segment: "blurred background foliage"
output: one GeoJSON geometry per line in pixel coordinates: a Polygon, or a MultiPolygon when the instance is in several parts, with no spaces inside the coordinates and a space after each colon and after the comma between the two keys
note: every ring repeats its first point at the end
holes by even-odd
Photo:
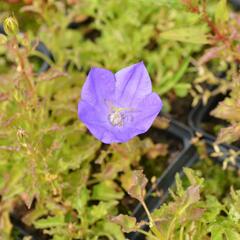
{"type": "MultiPolygon", "coordinates": [[[[86,240],[109,239],[124,240],[124,236],[118,225],[109,220],[108,216],[116,214],[120,211],[131,213],[132,203],[125,194],[131,178],[132,170],[141,168],[145,161],[153,161],[153,165],[145,164],[149,168],[154,168],[157,162],[153,160],[161,156],[166,160],[171,155],[168,151],[169,143],[165,140],[153,141],[152,135],[134,139],[128,143],[108,146],[102,144],[92,137],[77,117],[77,104],[80,92],[88,71],[93,66],[103,67],[115,71],[143,59],[152,78],[154,90],[165,100],[165,111],[170,111],[172,102],[178,102],[180,97],[185,97],[191,92],[196,103],[201,97],[210,97],[209,91],[203,92],[202,87],[205,83],[229,87],[213,73],[228,69],[228,64],[234,58],[224,58],[227,52],[231,57],[234,50],[232,46],[237,46],[235,37],[227,49],[219,47],[222,52],[208,65],[209,55],[202,59],[200,66],[197,62],[203,52],[225,42],[213,37],[217,34],[203,15],[208,14],[210,20],[226,28],[230,24],[227,16],[223,22],[218,20],[229,10],[224,1],[210,1],[205,9],[202,1],[109,0],[28,1],[3,1],[0,6],[0,23],[14,13],[19,25],[19,33],[0,38],[5,43],[0,46],[0,204],[0,235],[2,239],[14,239],[9,213],[17,213],[26,225],[33,226],[52,236],[54,240],[82,239],[86,240]],[[43,42],[52,54],[50,58],[37,51],[36,47],[39,41],[43,42]],[[46,61],[51,66],[47,72],[39,72],[42,61],[46,61]]],[[[230,35],[230,29],[225,35],[230,35]]]]}
{"type": "Polygon", "coordinates": [[[20,7],[20,11],[8,4],[1,7],[7,11],[1,14],[3,20],[11,10],[15,13],[21,23],[21,31],[26,32],[31,39],[39,38],[44,41],[53,54],[56,67],[61,69],[66,67],[70,70],[77,69],[85,73],[88,71],[91,66],[101,66],[116,71],[121,68],[141,59],[145,62],[152,77],[155,91],[162,95],[173,89],[178,96],[186,96],[190,86],[191,78],[182,77],[188,71],[190,63],[190,57],[195,53],[200,51],[203,45],[208,42],[207,38],[208,28],[199,15],[188,11],[180,3],[164,1],[161,4],[156,1],[140,1],[130,0],[105,1],[104,3],[100,0],[86,1],[82,1],[73,1],[68,4],[63,1],[47,1],[47,4],[41,1],[35,1],[30,5],[20,7]],[[178,29],[177,33],[174,29],[178,29]]]}

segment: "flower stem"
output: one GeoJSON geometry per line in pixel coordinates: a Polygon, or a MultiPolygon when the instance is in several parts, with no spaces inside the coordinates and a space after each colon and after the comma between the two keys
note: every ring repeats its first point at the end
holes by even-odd
{"type": "Polygon", "coordinates": [[[141,229],[140,229],[136,231],[138,231],[138,232],[143,234],[151,239],[158,240],[159,240],[157,237],[141,229]]]}
{"type": "Polygon", "coordinates": [[[26,81],[29,86],[31,93],[32,94],[36,93],[35,92],[35,86],[33,81],[31,77],[30,75],[29,77],[29,72],[30,71],[26,72],[25,59],[23,58],[27,56],[22,56],[22,55],[19,48],[17,37],[14,37],[13,40],[13,49],[15,52],[21,72],[26,81]]]}
{"type": "Polygon", "coordinates": [[[167,232],[167,238],[165,239],[169,240],[173,229],[175,224],[176,218],[176,216],[175,216],[170,223],[170,225],[167,232]]]}
{"type": "Polygon", "coordinates": [[[182,226],[180,230],[180,240],[184,240],[184,238],[182,237],[184,237],[183,233],[184,235],[184,226],[182,226]]]}
{"type": "Polygon", "coordinates": [[[148,209],[144,201],[141,201],[141,203],[144,209],[147,214],[148,218],[150,222],[150,227],[154,225],[154,222],[148,209]]]}
{"type": "Polygon", "coordinates": [[[141,201],[141,203],[143,207],[147,214],[148,218],[150,222],[149,226],[152,232],[159,238],[156,239],[160,240],[164,240],[161,233],[160,232],[157,228],[154,222],[148,209],[144,201],[141,201]]]}

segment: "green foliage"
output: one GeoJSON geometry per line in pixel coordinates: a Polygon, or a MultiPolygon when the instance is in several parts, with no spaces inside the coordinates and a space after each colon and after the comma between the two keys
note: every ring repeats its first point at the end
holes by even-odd
{"type": "MultiPolygon", "coordinates": [[[[188,168],[184,168],[185,176],[183,180],[177,174],[175,190],[171,192],[172,200],[169,200],[158,209],[154,210],[149,217],[150,221],[150,228],[149,232],[146,232],[140,228],[143,223],[136,223],[136,219],[121,215],[113,219],[113,221],[121,225],[124,231],[137,230],[146,235],[149,240],[161,239],[168,240],[173,239],[194,239],[198,240],[213,239],[221,240],[228,239],[237,239],[240,237],[239,218],[240,214],[239,210],[240,192],[234,190],[230,187],[233,182],[228,179],[232,175],[231,170],[223,171],[220,166],[213,164],[214,173],[210,171],[206,174],[204,171],[208,164],[203,162],[196,166],[198,172],[188,168]],[[217,192],[219,188],[221,190],[223,182],[229,187],[224,191],[225,197],[217,192]],[[211,188],[211,182],[215,182],[218,188],[218,189],[211,188]],[[229,177],[221,178],[221,173],[229,177]],[[201,172],[204,178],[200,176],[201,172]]],[[[238,183],[237,178],[239,177],[235,176],[235,182],[238,183]]],[[[240,186],[238,184],[234,186],[240,186]]]]}
{"type": "MultiPolygon", "coordinates": [[[[86,128],[77,118],[77,104],[82,85],[85,79],[85,74],[71,70],[63,72],[55,67],[44,73],[38,74],[33,71],[34,67],[29,57],[35,54],[35,47],[31,45],[30,39],[26,38],[24,46],[18,47],[21,36],[14,38],[8,38],[6,48],[11,59],[13,68],[8,70],[0,84],[0,126],[0,189],[1,199],[0,206],[2,210],[1,214],[0,237],[7,239],[11,234],[11,225],[9,219],[10,212],[17,212],[17,206],[27,206],[28,210],[20,217],[25,224],[42,230],[46,234],[52,235],[54,239],[86,239],[90,240],[103,238],[121,240],[125,237],[117,224],[111,222],[109,217],[118,213],[121,206],[120,202],[126,196],[123,187],[123,182],[119,179],[129,176],[133,168],[138,168],[140,159],[154,148],[155,144],[148,138],[141,140],[137,138],[133,139],[127,143],[104,146],[87,132],[86,128]]],[[[132,210],[129,206],[128,213],[132,210]]]]}
{"type": "Polygon", "coordinates": [[[34,54],[35,50],[27,38],[23,47],[18,47],[20,35],[15,38],[9,38],[6,46],[9,56],[18,70],[9,69],[0,85],[0,108],[1,112],[0,119],[0,159],[1,229],[0,233],[2,238],[7,239],[11,233],[11,225],[9,221],[9,213],[16,210],[16,205],[26,205],[29,209],[21,218],[27,224],[43,230],[47,234],[51,235],[56,239],[97,239],[102,238],[122,240],[124,236],[118,225],[109,221],[108,216],[117,214],[119,201],[124,197],[124,193],[119,182],[115,182],[121,173],[122,177],[131,171],[132,166],[137,166],[141,157],[147,150],[143,151],[145,140],[134,139],[126,144],[104,147],[88,133],[84,125],[78,120],[76,108],[82,84],[85,78],[83,74],[69,71],[65,73],[55,68],[39,75],[33,72],[33,66],[27,57],[34,54]]]}
{"type": "Polygon", "coordinates": [[[121,225],[123,231],[128,233],[136,230],[138,226],[137,227],[136,220],[134,217],[131,217],[126,215],[120,214],[120,215],[113,218],[112,217],[112,221],[120,225],[121,225]]]}
{"type": "MultiPolygon", "coordinates": [[[[44,40],[53,53],[57,67],[63,67],[66,63],[70,64],[69,68],[77,67],[85,72],[92,66],[101,66],[116,71],[120,68],[141,60],[144,60],[151,74],[155,91],[162,95],[173,89],[179,97],[186,96],[191,82],[191,78],[183,78],[183,75],[189,71],[189,65],[185,63],[184,59],[189,57],[201,50],[203,44],[207,43],[207,37],[208,29],[197,14],[187,12],[181,1],[136,1],[128,0],[106,1],[103,5],[101,0],[94,1],[82,1],[66,8],[64,4],[59,1],[44,6],[44,12],[40,4],[35,3],[30,7],[23,7],[25,13],[29,11],[33,12],[43,20],[38,30],[38,37],[44,40]],[[169,41],[167,34],[168,31],[173,33],[182,30],[182,38],[180,32],[177,34],[178,38],[170,38],[175,41],[169,41]],[[67,28],[68,24],[75,21],[79,24],[78,29],[71,29],[67,28]]],[[[32,30],[29,34],[34,37],[32,30]]]]}
{"type": "MultiPolygon", "coordinates": [[[[89,69],[93,66],[104,67],[114,71],[141,60],[145,62],[152,78],[154,91],[166,97],[163,101],[168,102],[168,95],[183,97],[188,94],[196,69],[193,69],[193,56],[201,52],[204,46],[216,39],[212,47],[201,60],[202,64],[217,56],[232,57],[237,60],[237,41],[229,29],[238,29],[233,20],[230,24],[224,0],[220,1],[215,11],[215,21],[221,22],[221,27],[228,30],[223,35],[230,41],[226,52],[225,43],[203,18],[204,8],[198,9],[199,1],[112,0],[104,1],[100,0],[62,1],[33,1],[30,5],[1,3],[0,19],[2,23],[14,11],[17,20],[4,25],[6,31],[14,33],[7,36],[0,35],[0,194],[0,239],[11,239],[12,227],[9,217],[11,212],[18,212],[18,206],[29,208],[20,217],[25,224],[40,229],[55,240],[83,239],[88,240],[108,239],[125,240],[122,230],[129,231],[141,227],[143,223],[136,223],[134,218],[123,215],[110,219],[119,213],[122,203],[126,198],[125,190],[141,202],[147,210],[143,200],[147,181],[140,171],[139,162],[143,157],[150,161],[160,156],[168,156],[168,146],[166,142],[154,143],[150,138],[136,139],[124,144],[103,145],[91,136],[77,117],[77,105],[80,91],[89,69]],[[36,51],[36,45],[39,40],[43,41],[53,54],[54,61],[36,51]],[[38,73],[42,60],[50,63],[51,67],[46,73],[38,73]],[[68,27],[73,21],[79,25],[75,30],[68,27]],[[216,42],[221,39],[219,46],[216,42]]],[[[194,230],[195,239],[210,233],[217,240],[224,236],[230,239],[239,238],[239,193],[232,191],[232,197],[224,203],[216,198],[225,194],[224,175],[216,170],[216,179],[205,181],[190,170],[185,170],[190,183],[186,188],[178,176],[176,191],[173,202],[165,205],[150,216],[150,233],[161,240],[172,236],[178,239],[194,230]]],[[[219,83],[211,73],[198,81],[203,82],[209,79],[219,83]]],[[[127,211],[131,212],[130,205],[127,211]]]]}
{"type": "Polygon", "coordinates": [[[229,17],[229,13],[228,9],[227,2],[226,0],[220,0],[218,4],[215,12],[215,16],[216,22],[224,22],[228,21],[229,17]]]}
{"type": "Polygon", "coordinates": [[[205,26],[193,26],[195,27],[190,27],[174,29],[167,31],[161,33],[160,37],[164,39],[177,41],[193,43],[200,44],[205,44],[209,43],[206,33],[208,32],[208,28],[205,26]]]}
{"type": "MultiPolygon", "coordinates": [[[[195,78],[193,85],[194,86],[191,90],[191,93],[194,98],[193,105],[197,104],[199,101],[203,100],[204,105],[212,95],[214,96],[220,93],[225,94],[233,90],[234,80],[238,74],[237,63],[240,59],[239,50],[239,40],[238,33],[240,29],[239,26],[239,14],[231,12],[227,0],[220,0],[218,1],[211,1],[202,8],[198,7],[197,11],[202,12],[203,20],[207,23],[210,30],[208,37],[209,42],[209,46],[206,47],[203,54],[198,59],[195,63],[197,67],[198,77],[195,78]],[[211,86],[211,90],[206,89],[206,85],[211,86]]],[[[232,140],[227,138],[226,142],[230,142],[232,140]]]]}

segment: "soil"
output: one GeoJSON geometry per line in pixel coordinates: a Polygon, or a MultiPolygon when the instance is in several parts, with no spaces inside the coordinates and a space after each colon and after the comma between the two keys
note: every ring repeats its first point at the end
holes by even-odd
{"type": "Polygon", "coordinates": [[[189,94],[187,97],[181,98],[177,97],[173,94],[169,94],[168,98],[171,106],[170,115],[175,119],[185,124],[189,123],[188,122],[188,113],[191,111],[192,107],[192,98],[189,94]]]}
{"type": "Polygon", "coordinates": [[[216,137],[219,132],[219,131],[222,127],[226,127],[228,125],[227,122],[221,119],[216,118],[209,115],[207,115],[205,119],[204,117],[202,124],[201,122],[201,128],[206,132],[216,137]]]}
{"type": "MultiPolygon", "coordinates": [[[[51,238],[43,233],[41,230],[37,230],[32,226],[28,226],[24,224],[21,220],[31,209],[29,210],[23,202],[19,201],[18,202],[15,206],[14,210],[10,217],[10,219],[13,225],[12,233],[11,234],[13,239],[16,240],[21,240],[25,237],[28,236],[32,236],[32,239],[35,240],[47,240],[51,238]]],[[[34,208],[34,203],[33,206],[34,208]]]]}
{"type": "Polygon", "coordinates": [[[30,56],[32,57],[29,57],[29,61],[32,63],[33,69],[34,72],[38,72],[42,65],[43,65],[44,61],[38,57],[34,56],[30,56]]]}

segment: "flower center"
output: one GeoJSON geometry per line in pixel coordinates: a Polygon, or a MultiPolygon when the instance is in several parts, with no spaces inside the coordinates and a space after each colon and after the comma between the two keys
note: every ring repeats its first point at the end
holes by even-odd
{"type": "Polygon", "coordinates": [[[105,101],[109,109],[109,112],[108,119],[112,126],[114,126],[123,127],[127,122],[132,121],[132,116],[128,113],[134,110],[133,109],[124,107],[117,107],[113,105],[111,101],[105,101]]]}
{"type": "Polygon", "coordinates": [[[114,126],[121,126],[119,127],[123,126],[124,115],[118,110],[116,110],[109,114],[109,119],[110,123],[114,126]]]}

